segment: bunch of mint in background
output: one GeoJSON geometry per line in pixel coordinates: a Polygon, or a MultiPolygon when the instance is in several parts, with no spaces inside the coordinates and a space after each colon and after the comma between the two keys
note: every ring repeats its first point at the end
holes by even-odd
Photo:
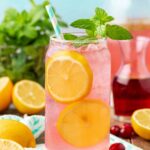
{"type": "Polygon", "coordinates": [[[65,34],[64,37],[67,40],[74,40],[78,42],[81,41],[81,43],[85,44],[91,41],[91,40],[95,40],[101,38],[110,38],[114,40],[125,40],[132,39],[132,36],[130,32],[124,28],[120,26],[116,25],[112,25],[109,23],[115,19],[112,16],[108,15],[106,11],[104,9],[100,8],[96,8],[95,13],[95,14],[92,18],[88,19],[81,19],[77,20],[72,23],[71,22],[71,26],[76,28],[83,29],[86,31],[86,34],[83,36],[78,37],[78,36],[68,33],[65,34]]]}
{"type": "MultiPolygon", "coordinates": [[[[15,82],[22,79],[29,79],[37,81],[42,84],[44,83],[44,59],[46,47],[48,44],[50,35],[53,34],[53,28],[49,20],[49,18],[45,9],[45,5],[46,5],[50,2],[46,1],[45,1],[41,4],[37,4],[33,1],[35,0],[30,0],[30,2],[32,6],[31,10],[28,11],[24,10],[20,12],[13,8],[9,8],[5,13],[4,19],[3,20],[0,24],[0,76],[8,76],[15,82]]],[[[62,21],[61,17],[55,12],[57,18],[59,23],[62,27],[67,27],[66,23],[62,21]]]]}

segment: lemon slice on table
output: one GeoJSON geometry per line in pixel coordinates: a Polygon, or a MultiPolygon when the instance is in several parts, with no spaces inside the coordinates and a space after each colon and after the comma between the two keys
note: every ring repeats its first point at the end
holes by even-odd
{"type": "Polygon", "coordinates": [[[1,150],[24,150],[24,148],[20,145],[13,141],[4,139],[0,139],[0,146],[1,150]]]}
{"type": "Polygon", "coordinates": [[[109,106],[102,101],[100,100],[84,100],[82,101],[73,103],[68,106],[61,112],[57,122],[57,128],[59,133],[64,140],[70,144],[77,147],[87,147],[95,145],[102,141],[107,137],[109,133],[110,123],[110,111],[109,106]]]}
{"type": "Polygon", "coordinates": [[[132,124],[133,127],[135,132],[140,136],[145,139],[150,140],[150,109],[140,109],[136,111],[135,111],[132,116],[131,120],[132,124]]]}
{"type": "Polygon", "coordinates": [[[59,102],[64,102],[64,103],[73,101],[78,100],[87,95],[89,92],[91,88],[92,84],[93,74],[91,69],[86,58],[77,52],[73,51],[59,51],[52,55],[52,57],[47,60],[46,67],[46,86],[50,94],[53,98],[55,100],[59,102]]]}
{"type": "Polygon", "coordinates": [[[11,80],[10,81],[9,77],[1,77],[0,80],[0,111],[2,111],[6,109],[9,105],[11,102],[12,94],[13,84],[11,80]]]}
{"type": "Polygon", "coordinates": [[[39,84],[33,81],[27,80],[22,80],[15,84],[13,91],[13,102],[19,112],[23,113],[32,114],[37,113],[43,110],[45,106],[45,92],[43,87],[39,84]]]}
{"type": "MultiPolygon", "coordinates": [[[[36,143],[33,135],[30,129],[25,125],[24,124],[14,120],[0,120],[0,139],[6,139],[14,141],[18,143],[24,147],[35,147],[36,145],[36,143]]],[[[1,150],[1,146],[0,144],[0,148],[1,150]]],[[[11,149],[9,150],[13,150],[15,149],[11,149]]]]}

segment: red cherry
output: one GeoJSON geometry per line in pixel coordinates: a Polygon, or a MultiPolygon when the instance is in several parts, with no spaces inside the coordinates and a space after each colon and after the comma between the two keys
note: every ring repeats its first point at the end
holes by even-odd
{"type": "Polygon", "coordinates": [[[119,136],[123,138],[131,138],[133,136],[134,132],[133,128],[132,128],[131,124],[127,123],[125,123],[120,131],[120,132],[119,136]]]}
{"type": "Polygon", "coordinates": [[[112,144],[109,149],[110,150],[125,150],[125,146],[123,144],[119,143],[114,143],[116,144],[112,144]]]}
{"type": "Polygon", "coordinates": [[[114,135],[119,136],[121,128],[117,125],[115,125],[111,127],[110,132],[110,133],[114,135]]]}

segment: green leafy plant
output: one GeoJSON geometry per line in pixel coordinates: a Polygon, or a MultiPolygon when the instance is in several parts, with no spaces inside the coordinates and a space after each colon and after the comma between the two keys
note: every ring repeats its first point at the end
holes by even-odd
{"type": "MultiPolygon", "coordinates": [[[[4,19],[0,25],[0,76],[8,76],[15,82],[22,79],[29,79],[37,81],[42,84],[44,83],[44,59],[46,47],[48,44],[50,35],[53,34],[53,29],[52,25],[49,20],[49,18],[45,9],[45,5],[47,5],[49,1],[45,1],[41,4],[36,4],[34,0],[30,0],[32,7],[29,11],[24,10],[20,12],[13,8],[9,8],[5,13],[4,19]]],[[[55,13],[59,23],[62,27],[67,27],[67,25],[55,11],[55,13]]]]}
{"type": "Polygon", "coordinates": [[[95,40],[101,38],[110,38],[114,40],[123,40],[132,39],[132,37],[131,33],[124,28],[118,25],[113,25],[109,23],[115,19],[107,13],[104,9],[100,8],[96,8],[95,10],[95,14],[92,18],[88,19],[80,19],[75,21],[71,23],[71,26],[75,28],[84,29],[86,32],[87,33],[83,36],[78,37],[78,36],[72,34],[66,33],[64,36],[64,37],[66,40],[70,40],[79,41],[80,40],[82,44],[86,44],[92,40],[95,40]]]}

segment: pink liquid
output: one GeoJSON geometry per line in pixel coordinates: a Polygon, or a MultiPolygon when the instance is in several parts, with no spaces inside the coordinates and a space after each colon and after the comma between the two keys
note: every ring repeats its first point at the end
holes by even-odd
{"type": "MultiPolygon", "coordinates": [[[[74,50],[79,52],[83,55],[85,56],[89,63],[94,75],[94,78],[91,92],[87,96],[87,98],[97,99],[101,99],[102,100],[107,104],[109,105],[110,91],[110,83],[111,79],[110,74],[110,57],[109,52],[103,44],[89,44],[88,46],[84,46],[79,48],[76,48],[69,44],[61,44],[56,42],[52,42],[49,48],[47,53],[46,58],[48,58],[55,52],[59,50],[65,50],[69,49],[70,50],[74,50]]],[[[58,132],[56,126],[57,120],[60,114],[60,112],[69,104],[62,104],[55,101],[51,98],[47,90],[46,93],[46,100],[47,98],[46,107],[46,122],[45,141],[47,150],[108,150],[109,144],[109,127],[108,130],[108,136],[101,142],[94,146],[90,147],[82,148],[76,147],[68,143],[63,139],[62,138],[58,132]]],[[[106,120],[102,120],[103,122],[106,120]]]]}
{"type": "MultiPolygon", "coordinates": [[[[112,78],[114,77],[118,70],[120,66],[122,60],[122,56],[121,55],[119,43],[118,41],[108,40],[108,47],[110,51],[111,55],[112,72],[112,78]]],[[[150,37],[150,29],[145,29],[147,30],[142,29],[144,30],[139,30],[132,32],[135,37],[139,35],[144,36],[150,37]]],[[[149,71],[150,69],[150,58],[149,60],[150,56],[150,43],[149,46],[147,53],[147,57],[146,60],[149,71]]]]}

